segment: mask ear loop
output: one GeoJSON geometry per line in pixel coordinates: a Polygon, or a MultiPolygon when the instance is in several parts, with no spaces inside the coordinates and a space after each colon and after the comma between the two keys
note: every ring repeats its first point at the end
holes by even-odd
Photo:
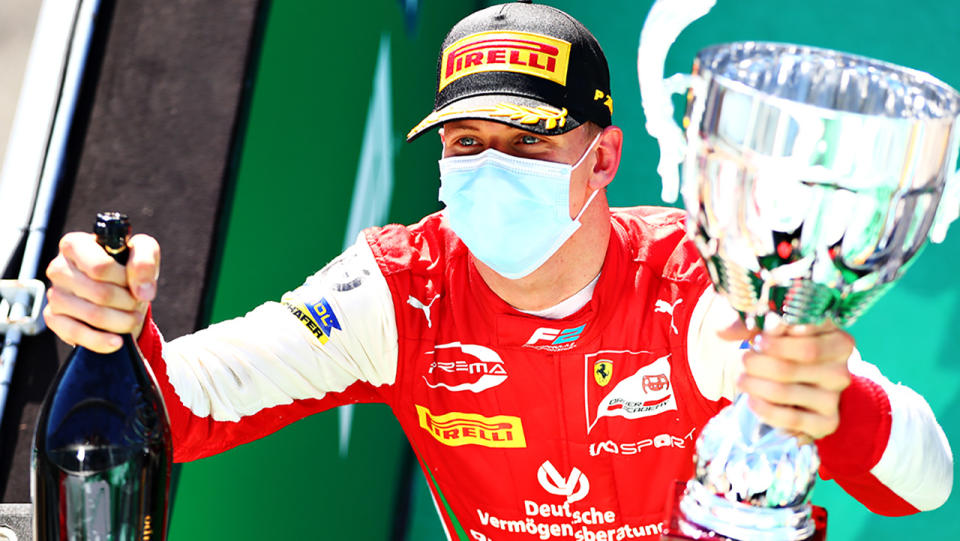
{"type": "Polygon", "coordinates": [[[602,131],[593,139],[576,163],[571,166],[571,171],[579,167],[586,158],[594,146],[602,135],[602,131]]]}
{"type": "Polygon", "coordinates": [[[588,198],[588,199],[581,209],[578,214],[574,219],[575,222],[580,222],[580,219],[584,213],[587,208],[595,197],[599,191],[599,189],[595,189],[588,198]]]}
{"type": "MultiPolygon", "coordinates": [[[[571,172],[581,165],[581,164],[586,158],[594,146],[602,135],[602,132],[597,135],[584,152],[580,158],[571,168],[571,172]]],[[[599,191],[599,189],[595,189],[588,198],[586,202],[582,207],[577,215],[574,219],[575,222],[580,222],[580,219],[586,210],[599,191]]]]}

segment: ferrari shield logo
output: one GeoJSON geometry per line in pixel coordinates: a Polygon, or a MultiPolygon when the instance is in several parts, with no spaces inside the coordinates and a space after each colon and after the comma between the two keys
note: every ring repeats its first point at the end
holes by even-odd
{"type": "Polygon", "coordinates": [[[601,387],[605,386],[610,382],[612,375],[612,361],[601,359],[594,362],[594,375],[596,383],[601,387]]]}

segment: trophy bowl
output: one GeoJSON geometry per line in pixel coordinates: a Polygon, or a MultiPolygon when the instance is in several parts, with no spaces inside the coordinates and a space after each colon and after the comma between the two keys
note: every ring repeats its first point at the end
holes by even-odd
{"type": "Polygon", "coordinates": [[[714,283],[735,309],[755,320],[774,312],[787,324],[817,324],[829,317],[841,326],[852,322],[903,273],[934,227],[939,204],[955,171],[960,94],[927,74],[859,56],[791,44],[744,42],[707,47],[697,55],[692,76],[703,82],[689,92],[687,117],[687,156],[683,165],[682,197],[690,219],[689,232],[706,263],[714,283]]]}
{"type": "MultiPolygon", "coordinates": [[[[716,290],[741,314],[748,327],[764,329],[776,325],[817,325],[829,319],[841,327],[850,324],[903,274],[928,237],[939,243],[960,208],[960,175],[956,170],[960,133],[960,93],[926,73],[855,55],[800,45],[751,41],[716,45],[698,52],[691,72],[663,79],[663,62],[670,45],[685,26],[708,11],[713,0],[659,1],[652,7],[641,35],[638,68],[648,131],[658,139],[662,151],[658,172],[664,180],[664,199],[672,201],[680,191],[687,214],[688,234],[702,256],[716,290]],[[682,129],[675,124],[670,94],[686,92],[687,103],[682,129]]],[[[758,420],[742,395],[705,425],[696,445],[695,474],[678,495],[665,531],[667,539],[805,540],[823,536],[822,520],[816,520],[809,498],[820,465],[815,446],[806,437],[774,429],[758,420]]]]}

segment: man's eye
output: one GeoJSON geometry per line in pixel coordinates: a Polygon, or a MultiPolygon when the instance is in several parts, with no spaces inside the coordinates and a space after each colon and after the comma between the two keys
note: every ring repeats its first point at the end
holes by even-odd
{"type": "Polygon", "coordinates": [[[472,137],[466,136],[458,139],[457,143],[462,146],[474,146],[478,144],[477,140],[472,137]]]}
{"type": "Polygon", "coordinates": [[[529,135],[523,135],[520,140],[522,144],[526,145],[530,145],[535,144],[541,141],[541,139],[535,136],[529,135]]]}

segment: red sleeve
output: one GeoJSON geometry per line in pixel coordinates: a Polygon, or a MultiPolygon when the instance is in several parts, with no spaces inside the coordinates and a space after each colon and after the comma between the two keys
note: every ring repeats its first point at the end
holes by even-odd
{"type": "Polygon", "coordinates": [[[296,400],[291,403],[263,409],[254,414],[246,416],[237,421],[216,421],[209,417],[199,417],[184,405],[169,380],[166,363],[163,357],[163,339],[148,309],[146,321],[138,341],[138,345],[152,370],[162,393],[170,422],[173,439],[174,462],[186,462],[210,456],[263,437],[307,416],[341,404],[362,401],[374,402],[377,398],[374,393],[360,383],[355,383],[340,393],[329,392],[323,399],[306,399],[296,400]]]}
{"type": "Polygon", "coordinates": [[[184,437],[180,429],[191,422],[191,418],[195,416],[180,401],[167,376],[166,364],[162,356],[162,339],[159,331],[152,317],[152,309],[148,308],[144,325],[138,340],[138,345],[146,360],[150,366],[163,396],[173,435],[174,462],[182,462],[187,460],[179,452],[183,446],[178,444],[184,437]]]}
{"type": "Polygon", "coordinates": [[[888,443],[891,427],[891,407],[888,397],[879,384],[865,377],[853,375],[850,386],[842,393],[840,403],[840,423],[836,432],[816,442],[821,459],[820,475],[824,480],[834,479],[843,489],[873,512],[888,516],[902,516],[920,511],[879,481],[870,471],[879,461],[888,443]]]}

